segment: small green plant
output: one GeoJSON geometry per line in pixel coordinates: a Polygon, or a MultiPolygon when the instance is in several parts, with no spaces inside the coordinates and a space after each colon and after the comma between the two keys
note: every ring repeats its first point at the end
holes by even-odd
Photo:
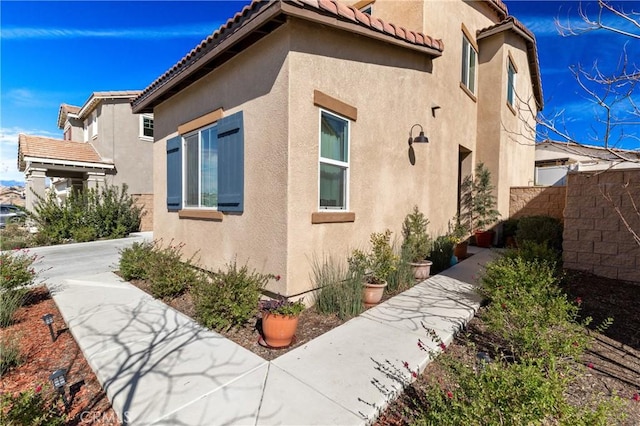
{"type": "Polygon", "coordinates": [[[21,360],[19,344],[19,339],[14,335],[5,335],[0,338],[0,376],[4,375],[8,371],[12,368],[20,364],[21,360]]]}
{"type": "Polygon", "coordinates": [[[387,229],[384,233],[372,233],[370,239],[371,247],[371,251],[366,253],[358,249],[354,250],[348,262],[352,271],[356,272],[363,276],[367,283],[372,284],[382,284],[386,282],[390,274],[396,270],[398,257],[393,251],[390,241],[391,235],[391,231],[387,229]]]}
{"type": "Polygon", "coordinates": [[[465,177],[461,185],[461,206],[462,204],[461,218],[463,222],[471,231],[482,230],[496,222],[500,215],[496,208],[496,198],[493,192],[495,188],[491,182],[491,173],[483,163],[478,163],[475,169],[475,176],[470,175],[465,177]]]}
{"type": "Polygon", "coordinates": [[[18,289],[4,290],[5,289],[0,290],[0,328],[5,328],[12,324],[14,319],[13,318],[16,311],[22,306],[23,306],[27,298],[28,290],[24,288],[16,288],[18,289]]]}
{"type": "Polygon", "coordinates": [[[411,213],[407,214],[403,222],[402,231],[403,239],[402,248],[402,252],[407,254],[411,262],[417,263],[423,261],[428,257],[431,250],[431,240],[427,232],[427,228],[429,221],[416,205],[411,213]]]}
{"type": "Polygon", "coordinates": [[[31,255],[28,250],[15,250],[12,252],[4,252],[0,253],[0,288],[6,290],[11,290],[31,284],[35,279],[37,275],[33,265],[37,259],[37,255],[31,255]]]}
{"type": "Polygon", "coordinates": [[[183,261],[182,251],[184,244],[173,245],[171,243],[164,248],[160,242],[155,242],[151,255],[146,263],[146,275],[150,283],[150,289],[153,296],[159,298],[170,298],[175,297],[183,293],[193,283],[198,280],[198,270],[196,269],[194,259],[195,255],[183,261]]]}
{"type": "Polygon", "coordinates": [[[562,250],[563,225],[558,219],[548,216],[535,216],[523,217],[519,220],[516,235],[519,246],[522,242],[529,241],[541,244],[546,244],[550,247],[558,251],[562,250]]]}
{"type": "Polygon", "coordinates": [[[58,410],[56,405],[47,400],[44,394],[43,386],[39,385],[33,390],[25,391],[15,395],[8,393],[3,393],[0,397],[0,410],[3,414],[3,424],[10,426],[21,426],[25,425],[36,426],[53,426],[64,425],[66,421],[66,415],[58,410]]]}
{"type": "Polygon", "coordinates": [[[396,252],[397,260],[396,266],[394,271],[390,273],[387,279],[388,284],[386,288],[388,292],[393,294],[401,292],[409,288],[415,284],[414,272],[412,267],[409,253],[401,249],[399,251],[395,249],[395,244],[394,246],[394,252],[396,252]]]}
{"type": "Polygon", "coordinates": [[[458,244],[465,240],[469,235],[469,228],[462,219],[460,215],[456,215],[453,219],[448,222],[448,235],[454,244],[458,244]]]}
{"type": "Polygon", "coordinates": [[[324,314],[336,314],[339,318],[344,320],[359,315],[364,309],[362,301],[362,276],[349,270],[346,265],[329,256],[321,259],[314,258],[312,264],[313,278],[315,293],[315,306],[318,311],[324,314]]]}
{"type": "Polygon", "coordinates": [[[552,247],[545,242],[544,243],[540,243],[530,240],[525,240],[519,243],[518,248],[509,250],[505,252],[505,257],[510,258],[519,258],[528,261],[538,261],[550,266],[555,270],[557,274],[560,274],[562,270],[562,259],[561,252],[552,247]]]}
{"type": "Polygon", "coordinates": [[[0,229],[0,250],[11,250],[27,248],[34,245],[32,236],[26,228],[16,223],[7,223],[4,229],[0,229]]]}
{"type": "Polygon", "coordinates": [[[250,271],[246,264],[239,268],[235,260],[226,266],[226,270],[220,270],[216,273],[200,273],[192,288],[192,295],[194,299],[196,317],[201,324],[209,328],[220,331],[243,325],[256,315],[261,292],[270,279],[280,280],[279,276],[250,271]]]}
{"type": "Polygon", "coordinates": [[[119,271],[123,278],[128,281],[132,279],[147,279],[148,277],[147,269],[149,268],[150,259],[154,252],[155,243],[149,242],[134,242],[131,247],[128,247],[120,250],[119,271]]]}
{"type": "Polygon", "coordinates": [[[454,242],[447,234],[436,238],[434,242],[431,254],[431,259],[433,263],[432,268],[432,273],[435,274],[447,269],[451,266],[451,261],[454,251],[454,242]]]}
{"type": "Polygon", "coordinates": [[[299,316],[306,307],[302,299],[293,302],[280,295],[276,299],[266,300],[261,300],[259,303],[259,310],[264,313],[268,313],[276,315],[289,316],[299,316]]]}
{"type": "Polygon", "coordinates": [[[75,228],[71,230],[71,238],[76,242],[86,242],[93,241],[97,239],[97,231],[93,227],[87,226],[80,226],[82,227],[75,228]]]}

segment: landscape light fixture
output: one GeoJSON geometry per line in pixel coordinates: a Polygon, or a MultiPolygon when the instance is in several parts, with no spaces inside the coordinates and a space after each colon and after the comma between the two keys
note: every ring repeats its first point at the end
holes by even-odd
{"type": "Polygon", "coordinates": [[[66,369],[58,369],[52,373],[49,378],[55,388],[61,396],[66,410],[68,411],[69,407],[69,403],[66,397],[65,393],[66,377],[65,377],[67,372],[66,369]]]}
{"type": "Polygon", "coordinates": [[[410,146],[414,143],[428,143],[429,141],[427,137],[425,136],[423,128],[420,124],[415,124],[411,127],[410,132],[410,136],[408,140],[409,146],[410,146]],[[418,136],[414,139],[412,135],[413,130],[416,126],[420,128],[420,131],[418,136]]]}
{"type": "Polygon", "coordinates": [[[43,322],[48,326],[51,338],[54,343],[56,341],[53,329],[53,324],[52,326],[54,319],[53,314],[48,313],[50,314],[45,314],[42,318],[43,322]]]}

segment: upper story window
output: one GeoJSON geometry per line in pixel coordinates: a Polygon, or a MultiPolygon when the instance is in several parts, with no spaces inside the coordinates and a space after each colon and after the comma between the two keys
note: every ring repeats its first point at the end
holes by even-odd
{"type": "Polygon", "coordinates": [[[509,58],[507,68],[507,101],[510,106],[515,106],[515,97],[516,77],[517,71],[511,59],[509,58]]]}
{"type": "Polygon", "coordinates": [[[92,137],[96,137],[98,134],[98,127],[97,114],[97,110],[93,110],[95,111],[92,114],[92,122],[91,126],[92,130],[92,137]]]}
{"type": "Polygon", "coordinates": [[[183,156],[184,172],[184,195],[183,206],[190,208],[216,208],[218,201],[218,143],[217,126],[213,125],[184,136],[184,152],[183,156]]]}
{"type": "Polygon", "coordinates": [[[476,66],[477,60],[477,52],[472,44],[465,34],[463,34],[462,49],[462,66],[461,83],[473,94],[475,94],[476,66]]]}
{"type": "Polygon", "coordinates": [[[327,210],[348,210],[349,167],[350,121],[327,111],[320,110],[320,147],[319,170],[319,208],[327,210]]]}
{"type": "Polygon", "coordinates": [[[153,139],[154,133],[154,124],[153,115],[140,115],[140,134],[139,134],[141,138],[153,139]]]}

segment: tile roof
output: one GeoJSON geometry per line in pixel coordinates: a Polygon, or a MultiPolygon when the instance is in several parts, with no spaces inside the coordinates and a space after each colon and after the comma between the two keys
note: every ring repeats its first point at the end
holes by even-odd
{"type": "Polygon", "coordinates": [[[91,163],[110,164],[112,163],[103,160],[90,143],[75,142],[23,134],[19,134],[18,147],[18,167],[20,171],[24,171],[25,166],[24,161],[24,157],[32,157],[48,159],[91,163]]]}
{"type": "Polygon", "coordinates": [[[527,44],[529,66],[532,78],[532,83],[537,105],[541,111],[544,105],[542,88],[541,75],[535,35],[521,22],[515,16],[508,16],[501,22],[477,31],[478,40],[496,33],[504,31],[513,30],[523,38],[527,44]]]}
{"type": "MultiPolygon", "coordinates": [[[[344,4],[337,0],[288,0],[278,1],[254,0],[205,39],[172,67],[149,85],[132,103],[135,113],[152,112],[152,106],[142,104],[146,99],[150,98],[163,87],[170,83],[183,73],[193,68],[195,64],[201,66],[200,60],[214,61],[209,53],[233,35],[248,27],[248,22],[261,19],[265,22],[272,20],[283,14],[309,20],[320,17],[329,17],[334,21],[321,21],[326,25],[339,26],[339,23],[352,25],[347,29],[353,31],[358,30],[362,34],[384,40],[397,42],[410,48],[418,48],[434,56],[439,56],[445,47],[442,40],[433,38],[424,34],[406,29],[361,12],[355,8],[344,4]]],[[[258,26],[253,26],[249,31],[255,30],[258,26]]]]}
{"type": "Polygon", "coordinates": [[[58,123],[58,128],[63,129],[67,118],[68,114],[72,114],[77,115],[81,108],[81,107],[70,105],[64,103],[60,105],[57,123],[58,123]]]}

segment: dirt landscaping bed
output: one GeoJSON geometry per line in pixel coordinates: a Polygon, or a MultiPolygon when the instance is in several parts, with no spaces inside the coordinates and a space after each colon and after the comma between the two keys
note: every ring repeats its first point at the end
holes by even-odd
{"type": "Polygon", "coordinates": [[[49,380],[49,374],[62,367],[67,370],[66,381],[67,381],[66,394],[70,403],[66,425],[119,425],[117,417],[110,404],[95,375],[87,363],[80,349],[66,326],[56,305],[45,287],[38,287],[31,290],[27,304],[18,309],[14,317],[14,324],[0,330],[0,338],[5,339],[17,338],[19,342],[20,363],[2,376],[1,394],[14,394],[31,390],[42,392],[45,400],[54,400],[59,410],[64,411],[64,405],[53,389],[49,380]],[[54,318],[53,329],[56,340],[52,341],[47,327],[41,317],[50,313],[54,318]]]}

